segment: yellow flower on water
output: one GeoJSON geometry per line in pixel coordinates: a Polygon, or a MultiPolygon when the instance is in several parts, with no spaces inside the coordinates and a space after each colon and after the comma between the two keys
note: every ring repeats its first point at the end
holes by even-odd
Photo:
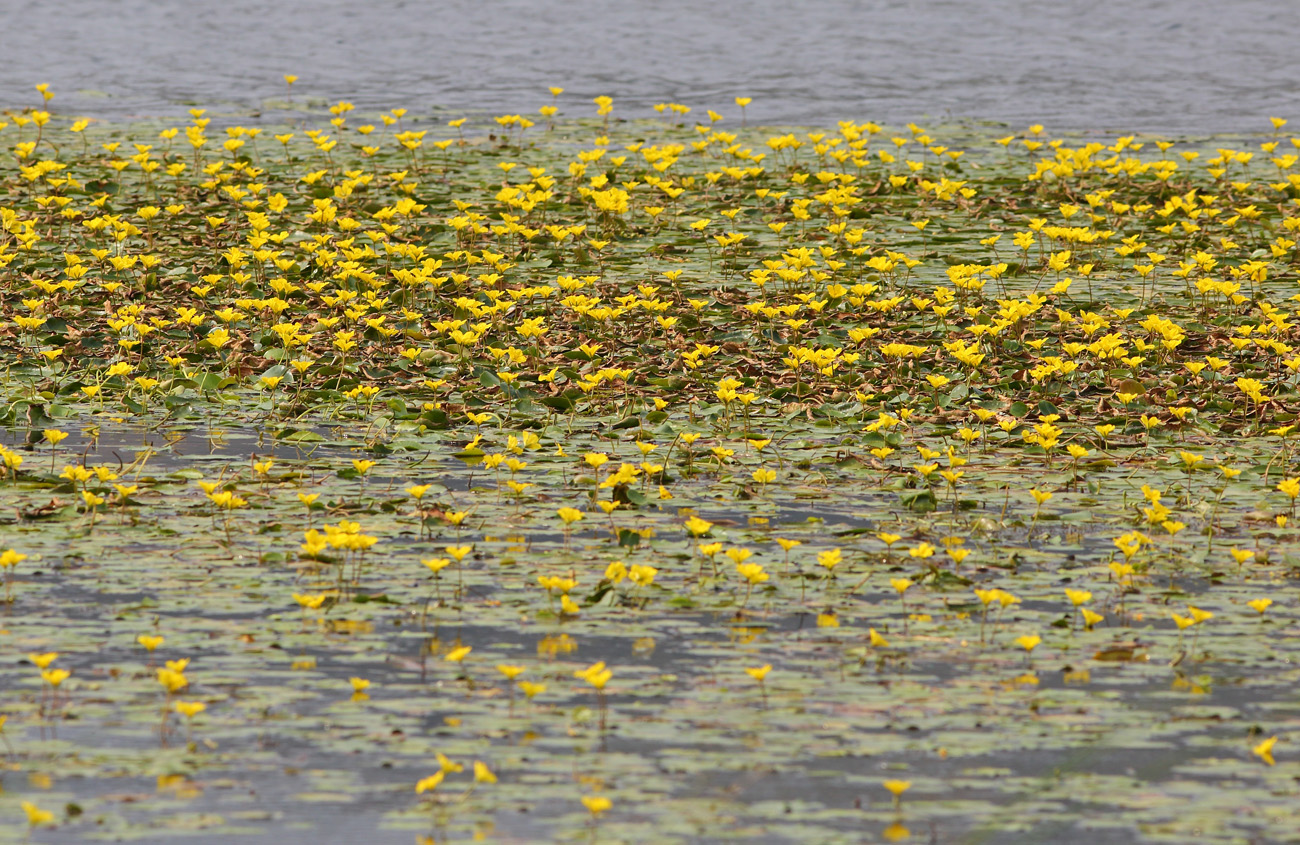
{"type": "Polygon", "coordinates": [[[869,644],[873,647],[882,648],[890,646],[888,640],[882,635],[877,632],[874,628],[869,628],[869,644]]]}
{"type": "Polygon", "coordinates": [[[31,653],[27,655],[29,661],[35,665],[39,670],[44,670],[60,656],[58,652],[49,652],[47,653],[31,653]]]}
{"type": "Polygon", "coordinates": [[[746,561],[752,556],[752,552],[748,549],[743,547],[733,547],[726,550],[724,554],[736,564],[739,565],[746,561]]]}
{"type": "Polygon", "coordinates": [[[174,669],[169,666],[157,669],[157,680],[169,694],[173,694],[183,689],[188,686],[188,680],[183,673],[183,669],[174,669]]]}
{"type": "Polygon", "coordinates": [[[1278,737],[1276,735],[1264,740],[1256,745],[1252,748],[1252,753],[1261,758],[1267,765],[1271,766],[1276,763],[1272,755],[1272,750],[1277,741],[1278,737]]]}
{"type": "Polygon", "coordinates": [[[361,693],[366,691],[371,685],[371,681],[366,679],[354,676],[349,678],[349,682],[353,691],[356,693],[361,693]]]}
{"type": "Polygon", "coordinates": [[[444,656],[444,660],[448,662],[461,662],[472,650],[472,646],[461,646],[450,651],[444,656]]]}
{"type": "Polygon", "coordinates": [[[770,664],[766,664],[760,667],[747,667],[744,671],[753,679],[758,682],[763,682],[772,668],[770,664]]]}
{"type": "Polygon", "coordinates": [[[493,784],[497,783],[497,777],[486,764],[479,760],[475,760],[473,765],[474,779],[476,783],[486,783],[493,784]]]}
{"type": "Polygon", "coordinates": [[[440,785],[445,777],[445,772],[441,770],[434,774],[418,781],[415,788],[416,794],[422,794],[426,792],[432,791],[440,785]]]}
{"type": "Polygon", "coordinates": [[[1073,606],[1077,607],[1091,600],[1093,594],[1089,591],[1083,590],[1077,590],[1066,588],[1065,594],[1073,606]]]}
{"type": "Polygon", "coordinates": [[[28,558],[27,554],[19,553],[12,549],[8,549],[0,553],[0,568],[12,568],[28,558]]]}
{"type": "Polygon", "coordinates": [[[1015,643],[1025,650],[1028,653],[1033,651],[1042,641],[1040,636],[1036,635],[1022,635],[1015,640],[1015,643]]]}
{"type": "Polygon", "coordinates": [[[582,519],[584,514],[581,511],[571,507],[562,507],[555,512],[562,519],[566,526],[568,526],[582,519]]]}
{"type": "Polygon", "coordinates": [[[593,818],[597,818],[612,807],[612,801],[606,797],[597,795],[595,796],[582,796],[581,801],[593,818]]]}
{"type": "Polygon", "coordinates": [[[583,670],[574,672],[574,677],[584,680],[598,690],[603,690],[608,681],[612,678],[612,671],[606,667],[603,661],[592,665],[583,670]]]}
{"type": "Polygon", "coordinates": [[[882,786],[888,790],[897,802],[903,793],[911,787],[912,783],[904,780],[890,779],[882,782],[882,786]]]}
{"type": "Polygon", "coordinates": [[[713,523],[703,519],[693,514],[683,525],[693,536],[698,537],[707,534],[713,526],[713,523]]]}
{"type": "Polygon", "coordinates": [[[174,708],[176,712],[187,718],[191,718],[206,710],[206,703],[195,701],[195,702],[175,701],[174,708]]]}
{"type": "Polygon", "coordinates": [[[71,671],[64,669],[48,669],[40,671],[41,677],[52,687],[56,688],[71,675],[71,671]]]}
{"type": "Polygon", "coordinates": [[[1273,602],[1273,600],[1268,598],[1259,598],[1247,602],[1247,605],[1262,615],[1266,612],[1273,602]]]}
{"type": "Polygon", "coordinates": [[[908,578],[892,578],[890,581],[891,586],[898,592],[901,597],[915,582],[908,578]]]}
{"type": "Polygon", "coordinates": [[[55,817],[53,812],[41,809],[34,804],[28,801],[22,801],[21,806],[26,816],[29,827],[37,827],[54,823],[55,817]]]}
{"type": "Polygon", "coordinates": [[[141,645],[149,652],[153,652],[156,648],[164,643],[164,637],[160,635],[152,635],[142,634],[137,637],[137,642],[141,645]]]}

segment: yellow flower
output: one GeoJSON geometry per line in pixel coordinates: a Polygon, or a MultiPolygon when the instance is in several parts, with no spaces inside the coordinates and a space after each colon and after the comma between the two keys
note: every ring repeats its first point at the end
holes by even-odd
{"type": "Polygon", "coordinates": [[[742,564],[752,556],[752,552],[748,549],[743,547],[733,547],[726,550],[724,554],[736,564],[738,565],[742,564]]]}
{"type": "Polygon", "coordinates": [[[562,507],[555,512],[562,519],[566,526],[568,526],[582,519],[584,514],[581,511],[571,507],[562,507]]]}
{"type": "Polygon", "coordinates": [[[1077,607],[1089,601],[1092,597],[1092,593],[1084,590],[1075,590],[1067,588],[1065,593],[1073,606],[1077,607]]]}
{"type": "Polygon", "coordinates": [[[1015,640],[1015,643],[1024,649],[1028,653],[1033,651],[1041,642],[1041,637],[1037,635],[1022,635],[1015,640]]]}
{"type": "Polygon", "coordinates": [[[695,537],[706,535],[714,524],[693,514],[684,524],[685,528],[695,537]]]}
{"type": "Polygon", "coordinates": [[[635,564],[628,570],[628,579],[638,586],[643,587],[647,587],[653,583],[658,571],[655,567],[642,564],[635,564]]]}
{"type": "Polygon", "coordinates": [[[191,718],[206,710],[206,704],[202,702],[187,702],[178,700],[174,704],[175,711],[187,718],[191,718]]]}
{"type": "Polygon", "coordinates": [[[1252,550],[1246,550],[1235,548],[1229,550],[1231,555],[1239,566],[1243,564],[1255,556],[1255,552],[1252,550]]]}
{"type": "Polygon", "coordinates": [[[911,787],[912,783],[908,781],[891,779],[883,781],[882,784],[896,799],[911,787]]]}
{"type": "Polygon", "coordinates": [[[0,553],[0,568],[12,568],[28,558],[27,554],[19,553],[12,549],[8,549],[0,553]]]}
{"type": "Polygon", "coordinates": [[[417,794],[422,794],[426,792],[432,791],[440,785],[445,777],[445,772],[440,770],[432,775],[419,780],[416,785],[415,790],[417,794]]]}
{"type": "Polygon", "coordinates": [[[766,664],[760,667],[745,668],[745,672],[753,679],[758,682],[763,682],[772,668],[770,664],[766,664]]]}
{"type": "Polygon", "coordinates": [[[472,646],[462,646],[452,650],[445,655],[444,660],[448,662],[461,662],[472,650],[472,646]]]}
{"type": "Polygon", "coordinates": [[[71,675],[71,671],[64,669],[48,669],[40,671],[41,677],[52,687],[56,688],[71,675]]]}
{"type": "Polygon", "coordinates": [[[473,765],[475,783],[486,783],[493,784],[497,783],[497,777],[489,768],[486,764],[481,761],[476,760],[473,765]]]}
{"type": "Polygon", "coordinates": [[[593,818],[597,818],[612,807],[611,800],[603,796],[596,795],[594,796],[582,796],[581,801],[593,818]]]}
{"type": "Polygon", "coordinates": [[[1252,753],[1261,758],[1267,765],[1271,766],[1275,764],[1272,754],[1272,750],[1278,739],[1276,735],[1257,743],[1252,749],[1252,753]]]}
{"type": "Polygon", "coordinates": [[[159,668],[157,671],[157,680],[169,694],[173,694],[185,688],[188,684],[188,680],[183,673],[183,669],[174,669],[169,667],[159,668]]]}
{"type": "Polygon", "coordinates": [[[153,652],[156,648],[164,643],[164,637],[160,635],[152,635],[142,634],[137,637],[137,642],[145,648],[149,652],[153,652]]]}
{"type": "Polygon", "coordinates": [[[34,804],[28,801],[22,801],[21,806],[25,813],[29,827],[35,827],[52,824],[54,824],[55,816],[53,812],[41,809],[34,804]]]}

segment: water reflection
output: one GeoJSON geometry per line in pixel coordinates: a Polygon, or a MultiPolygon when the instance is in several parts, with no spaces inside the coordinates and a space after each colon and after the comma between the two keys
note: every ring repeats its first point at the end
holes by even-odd
{"type": "Polygon", "coordinates": [[[1055,3],[1026,0],[830,0],[797,4],[776,1],[664,0],[654,3],[541,0],[500,0],[496,2],[383,0],[362,4],[333,0],[232,0],[220,2],[57,0],[29,3],[0,34],[9,72],[0,81],[0,106],[33,105],[35,82],[48,82],[59,95],[52,104],[59,110],[107,117],[180,112],[191,103],[254,110],[286,95],[282,74],[297,74],[300,98],[349,99],[360,107],[532,112],[547,100],[546,86],[565,86],[569,113],[589,113],[592,95],[612,94],[620,116],[649,116],[652,103],[673,100],[738,116],[733,97],[751,95],[750,121],[823,124],[841,118],[899,121],[955,115],[1069,128],[1185,131],[1261,130],[1267,114],[1294,115],[1299,98],[1292,82],[1300,63],[1290,41],[1300,22],[1300,5],[1283,0],[1237,0],[1229,13],[1207,0],[1149,0],[1055,3]]]}

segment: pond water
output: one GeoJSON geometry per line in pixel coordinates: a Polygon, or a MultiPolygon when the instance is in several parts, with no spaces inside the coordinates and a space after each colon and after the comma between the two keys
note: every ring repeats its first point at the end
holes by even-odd
{"type": "MultiPolygon", "coordinates": [[[[1300,181],[1273,182],[1297,161],[1221,150],[1285,145],[1269,114],[1295,119],[1297,5],[1253,0],[1224,9],[1204,2],[614,2],[50,2],[17,6],[0,23],[0,107],[35,107],[38,81],[57,92],[47,140],[73,180],[48,178],[73,216],[107,208],[144,224],[116,242],[170,271],[136,278],[100,253],[101,227],[64,225],[38,176],[0,160],[0,196],[40,225],[46,241],[5,254],[14,225],[0,231],[0,339],[0,458],[24,460],[0,475],[0,551],[14,547],[0,608],[0,841],[389,842],[1194,842],[1282,841],[1300,793],[1300,542],[1294,437],[1300,328],[1287,322],[1297,279],[1300,181]],[[362,115],[405,105],[426,125],[458,115],[533,114],[562,85],[561,118],[591,118],[593,95],[614,96],[619,126],[572,119],[513,144],[484,134],[403,150],[385,128],[372,150],[347,133],[334,154],[316,138],[172,148],[139,122],[206,106],[216,125],[328,120],[323,104],[348,99],[362,115]],[[626,186],[636,210],[622,223],[562,187],[531,216],[550,238],[459,227],[449,208],[502,209],[523,172],[626,186]],[[662,180],[657,150],[699,141],[694,128],[651,119],[656,101],[718,108],[737,129],[736,95],[754,97],[732,156],[770,148],[763,168],[720,167],[705,144],[662,180]],[[253,257],[309,334],[290,365],[237,263],[264,189],[284,249],[253,257]],[[348,354],[351,287],[322,249],[328,197],[384,254],[332,240],[383,281],[358,353],[348,354]],[[781,148],[760,125],[832,126],[839,119],[959,124],[879,138],[856,175],[831,173],[861,133],[842,125],[844,148],[781,148]],[[1119,167],[1031,173],[1048,138],[1105,131],[1178,133],[1180,145],[1115,143],[1119,167]],[[156,143],[175,183],[129,169],[108,141],[156,143]],[[419,246],[445,258],[453,287],[411,292],[419,246]],[[582,302],[580,289],[631,306],[624,324],[582,302]],[[412,197],[414,214],[381,236],[377,220],[412,197]],[[493,248],[517,305],[500,313],[493,248]],[[31,832],[21,822],[26,799],[55,815],[31,832]],[[66,131],[80,113],[104,119],[75,141],[66,131]],[[490,313],[475,337],[445,328],[490,313]],[[66,253],[96,256],[84,283],[66,253]],[[754,275],[780,255],[791,278],[754,275]],[[1111,327],[1137,351],[1115,360],[1111,327]],[[1241,400],[1256,375],[1272,396],[1241,400]],[[254,162],[206,165],[224,149],[254,162]],[[173,690],[163,661],[191,674],[173,690]],[[826,230],[804,226],[811,202],[826,230]]],[[[37,131],[18,124],[1,137],[9,146],[37,131]]]]}
{"type": "Polygon", "coordinates": [[[1204,0],[1068,3],[1021,0],[827,0],[800,4],[763,0],[739,4],[702,0],[665,0],[655,3],[541,0],[445,0],[435,3],[383,0],[360,4],[336,0],[232,0],[222,3],[74,0],[4,4],[12,13],[0,36],[7,71],[0,83],[0,106],[35,105],[34,83],[50,82],[58,110],[108,117],[180,113],[188,104],[251,110],[284,96],[283,74],[299,75],[295,95],[356,102],[357,107],[529,113],[547,101],[546,86],[566,87],[568,114],[587,114],[593,95],[613,95],[619,116],[645,116],[653,103],[669,100],[734,114],[733,97],[750,96],[749,120],[767,123],[822,124],[849,118],[898,123],[914,119],[976,118],[1061,129],[1185,132],[1257,131],[1268,114],[1293,115],[1300,97],[1293,83],[1300,65],[1291,37],[1300,25],[1300,5],[1284,0],[1237,0],[1230,8],[1204,0]]]}

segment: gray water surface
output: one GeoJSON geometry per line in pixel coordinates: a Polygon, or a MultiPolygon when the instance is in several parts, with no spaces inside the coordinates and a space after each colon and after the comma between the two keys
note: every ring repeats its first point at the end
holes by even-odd
{"type": "Polygon", "coordinates": [[[569,116],[593,114],[592,96],[613,95],[618,117],[649,117],[651,104],[668,100],[721,111],[736,121],[735,96],[752,96],[748,119],[761,123],[826,124],[841,119],[889,121],[979,118],[1005,122],[1017,128],[1039,121],[1054,129],[1203,133],[1268,130],[1267,116],[1300,117],[1299,3],[1289,0],[1144,0],[1081,2],[1042,0],[655,0],[93,0],[0,0],[0,108],[38,105],[34,84],[47,81],[58,95],[51,105],[63,113],[109,118],[179,114],[192,104],[249,110],[286,95],[282,74],[299,75],[294,96],[349,100],[363,110],[404,106],[418,113],[435,106],[475,113],[533,113],[550,99],[546,86],[566,87],[561,106],[569,116]]]}

